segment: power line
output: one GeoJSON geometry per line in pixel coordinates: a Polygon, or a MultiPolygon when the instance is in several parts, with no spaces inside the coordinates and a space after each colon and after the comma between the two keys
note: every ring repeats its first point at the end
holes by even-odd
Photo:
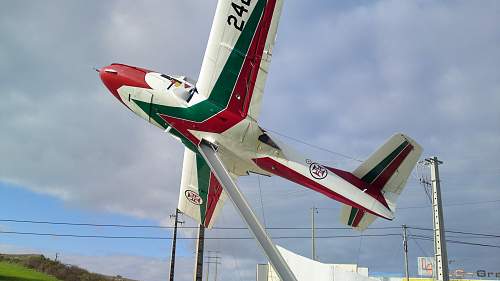
{"type": "MultiPolygon", "coordinates": [[[[147,225],[140,225],[118,224],[108,224],[86,223],[61,222],[59,221],[45,221],[29,220],[7,219],[0,219],[0,222],[26,223],[33,224],[40,224],[57,225],[80,226],[102,227],[106,227],[129,228],[149,228],[166,229],[170,229],[175,227],[169,226],[147,225]]],[[[193,226],[194,227],[189,226],[179,227],[177,228],[192,228],[194,229],[199,227],[193,226]]]]}
{"type": "Polygon", "coordinates": [[[410,236],[409,236],[415,243],[420,250],[425,256],[429,256],[425,250],[423,248],[418,241],[419,240],[417,240],[413,238],[413,233],[412,235],[411,231],[408,230],[408,231],[410,234],[410,236]]]}
{"type": "MultiPolygon", "coordinates": [[[[500,235],[494,234],[482,233],[468,232],[451,230],[447,230],[444,232],[458,234],[470,235],[487,237],[500,238],[500,235]]],[[[417,230],[429,231],[433,231],[433,229],[421,227],[407,227],[409,228],[417,230]]]]}
{"type": "MultiPolygon", "coordinates": [[[[480,243],[471,242],[456,240],[451,240],[447,239],[446,241],[447,243],[460,244],[476,246],[487,247],[496,248],[500,248],[500,245],[495,245],[480,243]]],[[[434,240],[433,237],[428,236],[414,235],[413,234],[413,239],[424,240],[428,241],[432,241],[434,240]]]]}
{"type": "MultiPolygon", "coordinates": [[[[56,233],[26,232],[10,231],[0,231],[1,234],[22,235],[41,236],[75,238],[88,238],[111,239],[124,239],[147,240],[171,240],[174,239],[169,237],[147,236],[117,236],[95,235],[66,234],[56,233]]],[[[384,234],[374,234],[352,235],[342,235],[320,236],[314,237],[317,239],[350,238],[369,237],[382,237],[401,236],[401,233],[388,233],[384,234]]],[[[500,248],[500,245],[494,245],[481,243],[477,243],[457,240],[445,240],[449,243],[469,245],[496,248],[500,248]]],[[[251,240],[255,237],[206,237],[207,240],[251,240]]],[[[271,239],[311,239],[311,236],[275,236],[271,239]]],[[[408,236],[413,239],[432,241],[433,239],[431,236],[415,235],[408,236]]],[[[177,240],[196,240],[196,237],[181,237],[177,240]]]]}
{"type": "MultiPolygon", "coordinates": [[[[493,203],[500,203],[500,199],[496,200],[476,201],[471,202],[451,203],[447,204],[443,204],[443,206],[448,207],[464,206],[469,205],[479,205],[493,203]]],[[[431,206],[432,205],[428,205],[424,206],[414,206],[402,207],[398,207],[397,210],[415,209],[419,209],[430,208],[431,206]]],[[[339,209],[337,208],[326,207],[324,208],[317,208],[320,209],[329,209],[327,210],[335,209],[339,209]]]]}
{"type": "MultiPolygon", "coordinates": [[[[479,205],[491,203],[498,203],[500,202],[500,198],[499,200],[493,200],[481,201],[467,202],[457,203],[443,204],[443,206],[450,207],[458,206],[473,205],[479,205]]],[[[415,209],[424,208],[428,208],[431,206],[410,206],[408,207],[402,207],[398,208],[399,210],[404,209],[415,209]]]]}
{"type": "MultiPolygon", "coordinates": [[[[78,223],[58,221],[47,221],[29,220],[7,219],[0,219],[0,222],[24,223],[35,224],[59,225],[78,226],[103,227],[130,228],[142,228],[165,229],[170,229],[175,228],[172,226],[145,225],[116,224],[108,224],[86,223],[78,223]]],[[[310,227],[268,227],[265,229],[272,230],[310,230],[310,227]]],[[[224,230],[246,230],[248,227],[214,227],[211,229],[224,230]]],[[[318,227],[315,229],[332,230],[350,230],[353,228],[347,227],[318,227]]],[[[189,229],[197,229],[197,226],[178,226],[178,228],[189,229]]],[[[375,228],[369,228],[372,229],[398,229],[398,227],[377,227],[375,228]]]]}
{"type": "Polygon", "coordinates": [[[500,245],[495,245],[479,243],[470,242],[454,240],[447,240],[448,243],[462,244],[467,245],[480,246],[485,247],[500,248],[500,245]]]}
{"type": "MultiPolygon", "coordinates": [[[[85,223],[78,223],[58,221],[36,220],[1,219],[0,222],[24,223],[33,224],[62,225],[75,226],[105,227],[128,228],[142,228],[165,229],[171,229],[175,227],[171,226],[145,225],[116,224],[107,224],[85,223]]],[[[483,233],[469,232],[453,230],[445,230],[449,233],[478,236],[500,238],[500,235],[496,234],[483,233]]],[[[269,230],[310,230],[310,227],[265,227],[269,230]]],[[[314,227],[318,230],[350,230],[353,228],[347,227],[314,227]]],[[[246,227],[213,227],[213,229],[220,230],[246,230],[246,227]]],[[[434,229],[416,226],[408,226],[409,229],[428,231],[432,231],[434,229]]],[[[382,230],[399,229],[399,227],[372,227],[368,230],[382,230]]],[[[197,226],[178,226],[178,228],[191,229],[197,229],[197,226]]]]}
{"type": "Polygon", "coordinates": [[[288,136],[282,133],[280,133],[276,131],[268,129],[264,129],[266,130],[281,136],[297,142],[323,151],[328,152],[335,155],[340,156],[347,159],[359,162],[363,162],[363,160],[358,159],[348,155],[338,152],[327,149],[321,147],[307,142],[294,137],[288,136]]]}
{"type": "Polygon", "coordinates": [[[267,228],[265,212],[264,208],[262,192],[261,184],[260,179],[260,175],[257,175],[258,184],[259,190],[259,194],[261,207],[263,223],[265,228],[267,228]]]}
{"type": "MultiPolygon", "coordinates": [[[[0,231],[1,234],[23,235],[42,236],[57,237],[80,238],[90,238],[113,239],[126,239],[149,240],[171,240],[174,239],[170,237],[148,236],[118,236],[96,235],[65,234],[57,233],[26,232],[10,231],[0,231]]],[[[256,238],[252,237],[205,237],[205,239],[210,240],[252,240],[256,238]]],[[[330,236],[323,236],[315,237],[320,239],[343,238],[357,238],[361,235],[332,235],[330,236]]],[[[311,236],[275,236],[277,237],[272,237],[272,239],[311,239],[311,236]]],[[[365,237],[381,237],[398,236],[402,236],[398,233],[389,233],[385,234],[368,234],[362,235],[365,237]]],[[[177,240],[196,240],[199,238],[193,237],[178,237],[177,240]]]]}
{"type": "Polygon", "coordinates": [[[491,234],[481,233],[475,233],[459,231],[448,230],[447,232],[452,233],[458,234],[473,235],[478,236],[491,237],[500,238],[500,235],[491,234]]]}

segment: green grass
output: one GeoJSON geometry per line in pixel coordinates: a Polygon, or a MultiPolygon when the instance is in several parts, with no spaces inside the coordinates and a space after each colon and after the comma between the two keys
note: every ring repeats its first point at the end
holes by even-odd
{"type": "Polygon", "coordinates": [[[29,269],[20,265],[15,264],[6,262],[0,262],[0,281],[60,281],[54,277],[29,269]]]}

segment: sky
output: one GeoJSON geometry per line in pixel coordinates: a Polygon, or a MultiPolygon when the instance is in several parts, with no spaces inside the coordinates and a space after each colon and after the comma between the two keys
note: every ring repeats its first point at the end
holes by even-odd
{"type": "MultiPolygon", "coordinates": [[[[215,10],[216,1],[22,1],[4,3],[0,12],[0,217],[0,231],[71,233],[91,235],[171,237],[171,229],[134,229],[37,225],[5,222],[10,219],[169,226],[177,203],[183,148],[181,144],[125,109],[108,93],[93,68],[119,62],[143,67],[165,73],[197,77],[215,10]]],[[[500,227],[497,211],[500,206],[500,148],[500,26],[498,20],[500,5],[497,1],[324,1],[285,1],[259,122],[266,128],[337,153],[320,150],[285,137],[281,139],[323,164],[349,170],[360,163],[335,153],[363,160],[395,132],[405,132],[424,146],[424,157],[437,156],[445,162],[440,167],[446,228],[453,230],[500,234],[500,227]]],[[[150,281],[165,280],[169,274],[170,240],[115,240],[35,237],[0,233],[0,252],[42,253],[50,257],[58,253],[63,262],[77,264],[93,271],[150,281]]],[[[260,218],[268,227],[309,227],[311,206],[319,207],[316,222],[319,227],[342,227],[339,221],[340,204],[280,178],[251,176],[239,179],[239,185],[260,218]]],[[[374,272],[402,273],[403,269],[402,242],[399,236],[317,239],[317,254],[320,261],[330,263],[358,263],[374,272]]],[[[255,280],[255,265],[267,261],[254,240],[207,240],[206,250],[218,251],[221,257],[220,280],[255,280]]],[[[432,227],[430,204],[417,178],[428,175],[428,168],[422,168],[414,173],[401,197],[395,221],[376,220],[373,227],[398,227],[402,225],[432,227]]],[[[495,248],[447,244],[452,269],[499,271],[500,257],[495,248]]],[[[179,240],[177,280],[192,280],[194,241],[179,240]]],[[[433,255],[431,241],[411,239],[409,244],[410,272],[416,275],[416,257],[433,255]]],[[[228,200],[215,226],[245,226],[228,200]]],[[[278,239],[277,244],[303,255],[310,255],[310,241],[306,239],[278,239]]],[[[250,236],[247,230],[207,230],[208,238],[250,236]]],[[[449,239],[499,245],[498,238],[464,237],[450,234],[449,239]]],[[[309,230],[271,230],[273,236],[309,236],[309,230]]],[[[352,230],[318,230],[318,235],[358,235],[352,230]]],[[[402,233],[397,229],[369,230],[366,234],[402,233]]],[[[181,237],[194,237],[194,230],[187,228],[180,231],[181,237]]],[[[411,230],[412,234],[431,235],[424,231],[411,230]]],[[[187,227],[195,225],[191,219],[184,218],[187,227]]]]}

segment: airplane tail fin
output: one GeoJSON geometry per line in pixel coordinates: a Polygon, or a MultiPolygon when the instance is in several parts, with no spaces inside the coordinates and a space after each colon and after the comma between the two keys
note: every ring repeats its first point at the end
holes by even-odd
{"type": "MultiPolygon", "coordinates": [[[[421,154],[422,150],[421,146],[412,139],[404,134],[398,133],[393,136],[356,169],[351,173],[368,185],[366,192],[375,197],[382,196],[390,210],[394,212],[396,208],[396,201],[405,186],[406,182],[417,162],[421,154]]],[[[341,214],[341,221],[346,224],[358,230],[364,230],[375,220],[376,216],[354,207],[345,205],[342,209],[341,214]]]]}

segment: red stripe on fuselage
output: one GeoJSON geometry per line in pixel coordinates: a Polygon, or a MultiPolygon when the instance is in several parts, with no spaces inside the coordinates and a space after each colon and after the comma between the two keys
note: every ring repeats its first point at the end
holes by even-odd
{"type": "Polygon", "coordinates": [[[328,197],[350,206],[360,209],[373,214],[380,217],[385,217],[378,214],[360,205],[355,202],[348,199],[326,187],[301,174],[278,162],[268,157],[258,158],[252,160],[259,166],[259,167],[273,174],[284,178],[311,189],[320,193],[328,197]]]}
{"type": "Polygon", "coordinates": [[[371,184],[365,182],[349,172],[329,167],[326,168],[344,179],[355,186],[362,190],[366,190],[366,193],[376,199],[386,207],[389,208],[384,196],[382,195],[381,191],[398,168],[410,153],[413,148],[413,146],[409,143],[384,170],[380,174],[371,184]]]}
{"type": "Polygon", "coordinates": [[[328,167],[324,167],[326,168],[340,177],[347,181],[361,190],[365,190],[365,192],[376,199],[386,207],[389,208],[389,207],[385,199],[381,193],[380,190],[369,184],[360,179],[351,173],[346,171],[341,170],[334,168],[328,167]]]}
{"type": "Polygon", "coordinates": [[[196,122],[172,117],[167,114],[159,114],[160,117],[196,145],[201,141],[187,130],[192,130],[216,133],[221,133],[232,127],[243,120],[246,116],[248,111],[249,103],[252,97],[257,76],[259,72],[260,62],[264,49],[273,16],[276,0],[269,0],[266,6],[249,48],[233,90],[230,100],[226,108],[203,122],[196,122]]]}

